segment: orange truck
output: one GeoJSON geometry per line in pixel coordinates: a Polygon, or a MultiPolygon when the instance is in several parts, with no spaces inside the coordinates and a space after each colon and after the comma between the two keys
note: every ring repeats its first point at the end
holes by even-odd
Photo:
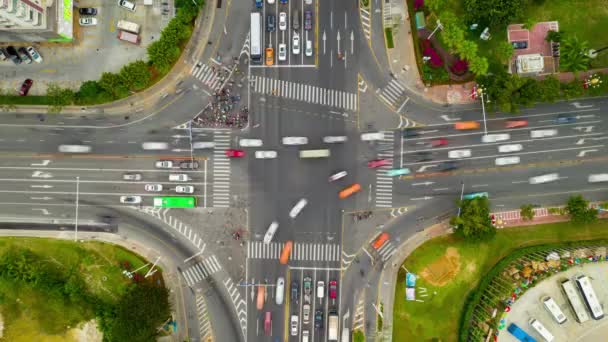
{"type": "Polygon", "coordinates": [[[478,129],[480,126],[479,122],[475,121],[461,121],[463,122],[458,122],[454,124],[454,128],[458,130],[469,130],[478,129]]]}
{"type": "Polygon", "coordinates": [[[293,245],[293,241],[290,240],[286,242],[282,250],[280,257],[280,264],[284,264],[283,265],[287,264],[288,261],[290,256],[293,245]]]}

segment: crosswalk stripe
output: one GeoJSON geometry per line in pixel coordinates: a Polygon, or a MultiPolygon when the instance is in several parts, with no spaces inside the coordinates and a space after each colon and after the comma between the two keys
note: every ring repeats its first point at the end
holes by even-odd
{"type": "MultiPolygon", "coordinates": [[[[340,246],[336,244],[302,243],[295,243],[291,252],[290,258],[295,261],[340,261],[340,246]]],[[[251,259],[278,259],[285,243],[272,242],[269,244],[265,244],[260,241],[253,241],[248,243],[247,252],[247,257],[251,259]]]]}

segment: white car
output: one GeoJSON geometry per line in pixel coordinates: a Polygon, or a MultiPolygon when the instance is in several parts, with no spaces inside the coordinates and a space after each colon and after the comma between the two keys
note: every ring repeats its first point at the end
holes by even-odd
{"type": "Polygon", "coordinates": [[[381,132],[368,132],[370,133],[365,133],[361,134],[361,140],[364,141],[369,141],[380,140],[384,139],[384,134],[381,132]]]}
{"type": "Polygon", "coordinates": [[[282,305],[283,302],[284,292],[285,279],[282,277],[278,277],[276,285],[275,294],[275,301],[277,305],[282,305]]]}
{"type": "Polygon", "coordinates": [[[173,181],[184,182],[191,180],[190,179],[187,174],[170,174],[169,177],[169,181],[173,181]]]}
{"type": "Polygon", "coordinates": [[[504,134],[489,134],[482,136],[482,142],[487,143],[502,141],[509,140],[510,138],[510,134],[506,133],[504,134]]]}
{"type": "Polygon", "coordinates": [[[303,324],[308,324],[310,319],[310,306],[309,304],[305,304],[303,307],[303,324]]]}
{"type": "Polygon", "coordinates": [[[346,136],[327,136],[323,138],[323,142],[328,143],[340,143],[348,141],[346,136]]]}
{"type": "Polygon", "coordinates": [[[521,151],[523,148],[524,147],[520,144],[511,144],[507,145],[502,145],[498,147],[498,151],[501,153],[505,153],[521,151]]]}
{"type": "Polygon", "coordinates": [[[448,152],[448,157],[451,158],[466,158],[471,156],[471,151],[470,149],[466,149],[464,150],[453,150],[448,152]]]}
{"type": "Polygon", "coordinates": [[[158,168],[170,169],[171,168],[174,166],[172,161],[168,160],[163,160],[159,161],[156,161],[155,163],[155,167],[158,168]]]}
{"type": "Polygon", "coordinates": [[[289,216],[293,219],[295,219],[299,214],[302,210],[307,204],[308,203],[306,199],[303,198],[298,201],[298,202],[291,210],[289,214],[289,216]]]}
{"type": "Polygon", "coordinates": [[[281,42],[278,46],[278,57],[279,61],[286,61],[287,57],[287,55],[286,44],[282,43],[281,42]]]}
{"type": "Polygon", "coordinates": [[[267,0],[268,4],[272,5],[273,4],[275,3],[275,0],[268,0],[268,2],[267,0]]]}
{"type": "Polygon", "coordinates": [[[282,32],[283,31],[287,29],[287,14],[284,12],[280,12],[279,15],[279,28],[282,32]]]}
{"type": "Polygon", "coordinates": [[[329,182],[337,181],[338,180],[347,176],[347,171],[341,171],[334,174],[329,177],[329,182]]]}
{"type": "Polygon", "coordinates": [[[143,143],[142,144],[142,149],[147,150],[164,150],[168,149],[169,146],[168,143],[164,142],[145,142],[143,143]]]}
{"type": "Polygon", "coordinates": [[[282,139],[282,143],[285,145],[304,145],[308,143],[308,138],[306,137],[283,137],[282,139]]]}
{"type": "Polygon", "coordinates": [[[91,152],[92,148],[90,146],[86,145],[61,145],[58,147],[58,151],[64,153],[87,153],[91,152]]]}
{"type": "Polygon", "coordinates": [[[162,184],[146,184],[144,188],[146,190],[144,191],[153,192],[159,192],[163,190],[163,188],[162,184]]]}
{"type": "Polygon", "coordinates": [[[242,147],[258,147],[262,146],[263,142],[261,139],[240,139],[239,144],[242,147]]]}
{"type": "Polygon", "coordinates": [[[558,134],[558,131],[555,129],[546,129],[544,130],[532,130],[531,133],[531,138],[540,138],[554,136],[558,134]]]}
{"type": "Polygon", "coordinates": [[[604,182],[608,181],[608,174],[593,174],[588,176],[588,182],[592,183],[599,182],[604,182]]]}
{"type": "Polygon", "coordinates": [[[290,326],[290,327],[291,336],[297,336],[298,334],[298,322],[299,320],[297,315],[291,315],[290,326]]]}
{"type": "Polygon", "coordinates": [[[300,38],[298,34],[296,33],[295,32],[292,41],[292,52],[294,55],[298,55],[300,52],[300,38]]]}
{"type": "Polygon", "coordinates": [[[138,181],[142,179],[142,175],[138,173],[127,173],[123,174],[123,180],[131,180],[138,181]]]}
{"type": "Polygon", "coordinates": [[[278,222],[274,221],[270,224],[270,225],[266,232],[263,240],[264,244],[269,244],[272,240],[273,237],[277,230],[279,226],[278,222]]]}
{"type": "Polygon", "coordinates": [[[255,154],[255,158],[260,159],[273,159],[277,157],[277,152],[275,151],[256,151],[255,154]]]}
{"type": "Polygon", "coordinates": [[[310,5],[313,3],[313,0],[305,0],[305,4],[310,5]]]}
{"type": "Polygon", "coordinates": [[[317,290],[316,288],[317,293],[317,297],[321,299],[324,298],[325,290],[325,286],[323,281],[318,281],[317,284],[317,290]]]}
{"type": "Polygon", "coordinates": [[[307,57],[311,57],[313,55],[313,51],[312,42],[311,40],[306,40],[305,53],[305,54],[307,57]]]}
{"type": "Polygon", "coordinates": [[[137,204],[141,203],[142,200],[141,196],[122,196],[120,197],[120,201],[121,203],[132,204],[137,204]]]}
{"type": "Polygon", "coordinates": [[[32,59],[34,61],[37,63],[42,63],[43,60],[40,54],[35,50],[33,46],[30,46],[26,48],[26,50],[27,52],[32,59]]]}
{"type": "Polygon", "coordinates": [[[530,184],[541,184],[555,181],[559,179],[559,174],[557,173],[550,173],[552,174],[547,174],[530,178],[529,181],[530,184]]]}
{"type": "Polygon", "coordinates": [[[118,3],[119,6],[128,10],[134,12],[136,7],[135,3],[131,2],[127,0],[119,0],[118,3]]]}
{"type": "Polygon", "coordinates": [[[185,185],[181,186],[176,186],[175,190],[177,194],[178,193],[185,193],[190,194],[194,193],[194,186],[188,185],[185,185]]]}
{"type": "Polygon", "coordinates": [[[215,146],[215,142],[195,142],[192,144],[192,148],[195,149],[201,149],[214,148],[215,146]]]}
{"type": "Polygon", "coordinates": [[[97,25],[97,19],[92,17],[83,17],[85,18],[80,18],[79,21],[80,26],[93,26],[97,25]]]}
{"type": "Polygon", "coordinates": [[[519,164],[520,162],[520,157],[518,156],[512,156],[510,157],[506,157],[496,158],[495,161],[495,165],[500,166],[508,165],[519,164]]]}

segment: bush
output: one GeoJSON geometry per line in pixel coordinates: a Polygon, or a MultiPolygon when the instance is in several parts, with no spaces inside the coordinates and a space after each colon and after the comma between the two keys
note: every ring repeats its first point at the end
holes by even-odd
{"type": "Polygon", "coordinates": [[[392,28],[385,28],[385,34],[387,46],[390,49],[394,48],[393,35],[392,28]]]}
{"type": "Polygon", "coordinates": [[[468,71],[468,64],[465,60],[459,59],[454,62],[450,68],[450,69],[454,74],[458,75],[462,75],[468,71]]]}

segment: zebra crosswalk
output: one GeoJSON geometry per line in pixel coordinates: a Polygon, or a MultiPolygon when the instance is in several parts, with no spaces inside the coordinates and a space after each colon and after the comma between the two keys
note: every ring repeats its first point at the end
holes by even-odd
{"type": "Polygon", "coordinates": [[[355,308],[355,311],[353,321],[353,325],[352,327],[353,331],[358,330],[364,330],[365,312],[365,297],[362,293],[355,308]]]}
{"type": "MultiPolygon", "coordinates": [[[[340,261],[340,245],[336,244],[306,243],[294,243],[291,253],[290,259],[296,261],[340,261]]],[[[260,241],[250,241],[247,246],[247,257],[253,259],[278,259],[285,243],[273,242],[266,244],[260,241]]]]}
{"type": "Polygon", "coordinates": [[[390,258],[397,250],[394,244],[390,240],[386,242],[377,250],[381,258],[382,262],[385,262],[390,259],[390,258]]]}
{"type": "Polygon", "coordinates": [[[405,93],[406,87],[398,81],[393,79],[383,88],[378,90],[380,98],[390,106],[397,108],[402,105],[405,100],[405,93]]]}
{"type": "Polygon", "coordinates": [[[389,159],[391,163],[376,169],[375,202],[376,207],[383,207],[388,208],[392,207],[393,177],[386,175],[387,171],[393,168],[394,158],[394,132],[390,131],[383,131],[384,138],[380,140],[380,144],[384,144],[391,147],[388,149],[378,152],[378,159],[389,159]]]}
{"type": "Polygon", "coordinates": [[[257,76],[252,76],[250,80],[253,91],[257,93],[283,97],[294,100],[300,101],[353,111],[357,111],[357,94],[338,90],[323,88],[306,84],[287,81],[257,76]]]}
{"type": "Polygon", "coordinates": [[[200,80],[204,84],[214,91],[219,91],[221,88],[223,80],[220,75],[217,69],[219,66],[212,67],[204,63],[200,62],[192,66],[191,72],[192,76],[200,80]]]}
{"type": "Polygon", "coordinates": [[[213,174],[212,207],[229,207],[230,203],[230,176],[231,172],[230,163],[230,159],[225,154],[225,150],[230,147],[231,132],[228,130],[222,130],[218,129],[213,131],[213,140],[215,143],[213,158],[213,174]]]}
{"type": "Polygon", "coordinates": [[[217,272],[222,268],[215,255],[210,255],[212,256],[208,257],[201,262],[195,264],[184,270],[182,273],[187,282],[188,286],[192,286],[197,283],[207,278],[211,275],[217,272]]]}
{"type": "Polygon", "coordinates": [[[233,281],[229,276],[224,280],[224,284],[232,301],[236,311],[239,319],[239,323],[244,337],[246,336],[247,328],[247,318],[246,303],[245,299],[241,298],[241,294],[237,285],[233,281]]]}
{"type": "Polygon", "coordinates": [[[369,10],[360,6],[360,17],[364,34],[367,40],[370,41],[371,37],[371,16],[369,10]]]}
{"type": "Polygon", "coordinates": [[[210,322],[205,300],[202,295],[196,295],[195,300],[196,301],[197,313],[199,324],[199,329],[200,337],[201,341],[208,341],[213,339],[213,334],[212,327],[210,322]]]}

